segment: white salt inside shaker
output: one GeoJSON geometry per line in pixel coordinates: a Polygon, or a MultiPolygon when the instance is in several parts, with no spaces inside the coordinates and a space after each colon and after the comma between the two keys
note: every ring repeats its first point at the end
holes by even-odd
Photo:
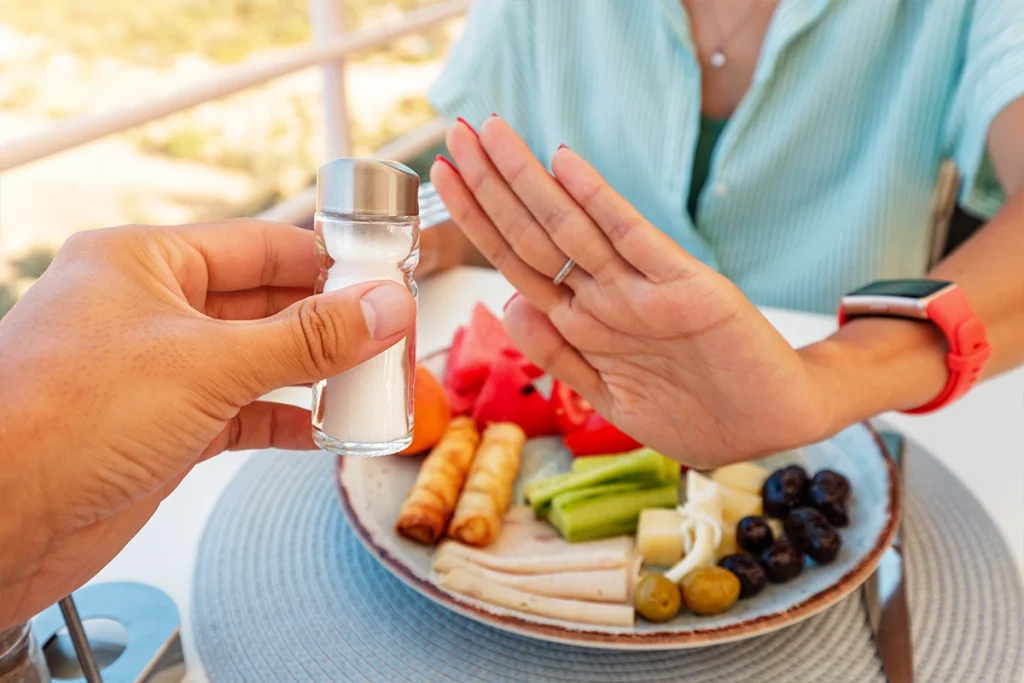
{"type": "MultiPolygon", "coordinates": [[[[415,297],[416,287],[412,274],[419,257],[418,176],[402,164],[366,159],[340,159],[323,166],[318,173],[318,193],[315,223],[317,256],[321,269],[321,283],[317,291],[329,292],[367,281],[393,281],[408,287],[415,297]]],[[[407,447],[412,441],[415,355],[415,332],[381,354],[341,374],[314,385],[313,440],[324,450],[345,455],[375,456],[396,453],[407,447]]]]}

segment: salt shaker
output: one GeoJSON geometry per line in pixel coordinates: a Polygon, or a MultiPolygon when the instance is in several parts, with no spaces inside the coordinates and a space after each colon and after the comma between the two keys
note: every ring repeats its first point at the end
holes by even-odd
{"type": "MultiPolygon", "coordinates": [[[[343,158],[320,167],[317,180],[317,211],[315,215],[316,254],[321,273],[316,292],[328,292],[368,281],[394,281],[408,288],[415,298],[417,292],[413,274],[419,258],[418,175],[398,162],[343,158]]],[[[313,439],[321,449],[342,455],[379,456],[402,452],[412,441],[415,355],[415,330],[403,340],[377,356],[341,374],[316,383],[314,387],[313,439]]]]}
{"type": "Polygon", "coordinates": [[[31,633],[30,624],[26,622],[12,627],[0,633],[0,683],[50,683],[51,677],[46,666],[45,659],[39,644],[31,633]]]}

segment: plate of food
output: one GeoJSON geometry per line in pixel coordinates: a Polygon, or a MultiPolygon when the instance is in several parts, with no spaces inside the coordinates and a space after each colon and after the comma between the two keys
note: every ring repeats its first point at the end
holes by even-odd
{"type": "Polygon", "coordinates": [[[584,646],[623,649],[668,649],[705,646],[757,636],[794,624],[835,604],[867,580],[895,535],[902,508],[899,478],[880,437],[867,424],[854,425],[828,441],[707,472],[692,471],[617,431],[568,388],[546,377],[514,350],[497,319],[480,305],[469,324],[457,332],[449,351],[422,360],[417,370],[416,435],[409,453],[381,458],[339,458],[336,473],[342,510],[360,541],[391,573],[426,597],[451,610],[494,627],[529,637],[584,646]]]}

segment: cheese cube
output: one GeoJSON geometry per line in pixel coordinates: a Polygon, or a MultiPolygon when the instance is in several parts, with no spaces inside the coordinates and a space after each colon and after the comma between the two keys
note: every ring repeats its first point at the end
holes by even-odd
{"type": "Polygon", "coordinates": [[[722,535],[722,541],[716,553],[716,561],[726,556],[739,552],[737,541],[736,525],[723,524],[722,535]]]}
{"type": "Polygon", "coordinates": [[[721,485],[719,485],[723,502],[722,515],[725,525],[734,527],[743,518],[749,516],[761,516],[763,511],[763,505],[761,496],[737,489],[721,485]]]}
{"type": "Polygon", "coordinates": [[[721,467],[713,471],[710,476],[713,481],[727,487],[744,491],[760,496],[763,485],[770,473],[767,469],[751,462],[742,462],[721,467]]]}
{"type": "Polygon", "coordinates": [[[636,539],[637,549],[645,564],[663,567],[672,566],[683,557],[682,515],[674,509],[651,508],[643,510],[640,514],[636,539]]]}

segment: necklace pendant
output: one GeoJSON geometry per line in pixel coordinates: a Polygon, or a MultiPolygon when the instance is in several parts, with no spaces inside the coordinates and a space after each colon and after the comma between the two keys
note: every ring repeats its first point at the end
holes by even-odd
{"type": "Polygon", "coordinates": [[[720,50],[715,50],[710,57],[710,64],[713,68],[720,69],[726,64],[727,60],[725,54],[720,50]]]}

